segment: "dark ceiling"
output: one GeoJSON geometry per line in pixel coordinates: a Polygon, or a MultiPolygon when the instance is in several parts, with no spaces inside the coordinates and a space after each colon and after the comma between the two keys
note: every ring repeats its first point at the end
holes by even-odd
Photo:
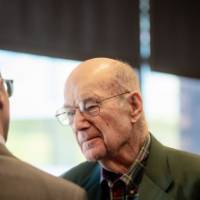
{"type": "MultiPolygon", "coordinates": [[[[111,0],[51,0],[0,0],[0,49],[19,51],[72,59],[82,60],[93,57],[108,57],[117,58],[130,63],[138,68],[143,61],[140,56],[139,39],[139,0],[125,0],[121,1],[111,0]]],[[[200,78],[200,53],[199,49],[200,43],[200,1],[176,0],[169,0],[165,1],[157,0],[150,0],[151,39],[151,54],[150,59],[144,61],[150,63],[153,70],[165,72],[189,77],[200,78]]]]}
{"type": "Polygon", "coordinates": [[[150,0],[151,32],[151,55],[150,60],[151,66],[153,70],[175,74],[189,77],[200,78],[200,1],[176,0],[169,0],[165,1],[157,0],[150,0]]]}
{"type": "Polygon", "coordinates": [[[83,60],[92,57],[99,57],[104,56],[116,58],[129,62],[139,67],[139,26],[138,1],[126,0],[122,1],[110,0],[71,0],[4,0],[0,0],[0,25],[1,29],[0,34],[0,48],[41,54],[72,59],[83,60]]]}

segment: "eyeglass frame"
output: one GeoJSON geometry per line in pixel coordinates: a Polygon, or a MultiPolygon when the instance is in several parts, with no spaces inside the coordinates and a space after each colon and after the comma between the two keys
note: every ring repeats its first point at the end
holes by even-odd
{"type": "MultiPolygon", "coordinates": [[[[70,121],[70,118],[66,111],[67,107],[63,107],[57,110],[55,116],[60,123],[60,124],[65,125],[71,125],[73,123],[74,117],[76,113],[76,109],[78,109],[80,113],[82,113],[85,117],[84,113],[85,114],[90,117],[94,117],[99,115],[100,111],[100,105],[104,102],[108,100],[112,100],[112,99],[120,96],[126,94],[130,93],[130,91],[126,91],[124,92],[119,94],[104,98],[95,102],[96,104],[92,106],[95,106],[97,110],[93,114],[88,111],[86,111],[86,104],[84,104],[84,102],[80,102],[78,106],[68,106],[68,108],[70,108],[75,109],[72,111],[74,111],[72,119],[70,121]],[[60,116],[65,116],[64,120],[62,120],[61,121],[60,116]],[[58,112],[62,110],[64,110],[60,113],[58,112]],[[66,121],[69,123],[64,123],[64,121],[66,121]],[[82,107],[81,104],[82,103],[82,107]]],[[[92,107],[91,105],[90,107],[92,107]]]]}
{"type": "Polygon", "coordinates": [[[13,82],[15,82],[11,79],[2,79],[2,80],[5,85],[4,86],[8,95],[8,97],[11,97],[13,93],[13,82]]]}

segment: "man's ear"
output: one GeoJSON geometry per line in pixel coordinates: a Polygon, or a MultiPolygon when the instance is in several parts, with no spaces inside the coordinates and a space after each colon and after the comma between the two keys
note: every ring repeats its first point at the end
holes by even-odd
{"type": "Polygon", "coordinates": [[[134,123],[140,118],[143,108],[141,95],[137,92],[132,92],[129,94],[128,101],[129,99],[129,104],[131,108],[131,122],[134,123]]]}

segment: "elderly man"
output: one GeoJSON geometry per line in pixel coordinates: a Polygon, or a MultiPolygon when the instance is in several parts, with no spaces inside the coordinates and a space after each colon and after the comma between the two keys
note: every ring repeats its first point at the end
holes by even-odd
{"type": "Polygon", "coordinates": [[[8,97],[12,95],[12,80],[5,80],[0,75],[0,199],[3,200],[86,200],[86,195],[84,191],[73,183],[67,182],[59,178],[53,176],[41,171],[30,165],[18,159],[11,154],[5,146],[5,142],[7,138],[9,123],[9,104],[8,97]]]}
{"type": "Polygon", "coordinates": [[[173,200],[178,199],[183,200],[195,200],[200,199],[200,158],[199,156],[186,153],[166,147],[159,143],[149,132],[143,111],[142,100],[138,80],[133,70],[128,64],[115,60],[107,58],[94,58],[81,63],[70,75],[66,82],[65,90],[64,107],[57,112],[57,118],[64,124],[69,124],[72,128],[78,143],[83,153],[88,161],[77,166],[64,174],[63,178],[78,184],[87,190],[89,199],[94,200],[101,199],[108,200],[173,200]]]}

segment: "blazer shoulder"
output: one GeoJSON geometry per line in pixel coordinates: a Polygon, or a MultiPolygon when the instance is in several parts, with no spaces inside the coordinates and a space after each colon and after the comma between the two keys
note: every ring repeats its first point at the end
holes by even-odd
{"type": "Polygon", "coordinates": [[[167,147],[168,162],[172,173],[173,175],[173,173],[177,175],[180,174],[181,177],[183,174],[189,177],[195,177],[200,179],[200,157],[199,155],[188,152],[182,151],[167,147]]]}
{"type": "Polygon", "coordinates": [[[186,167],[191,166],[189,167],[194,169],[196,168],[200,170],[200,155],[199,155],[192,153],[180,150],[175,149],[168,147],[166,147],[169,161],[172,163],[176,164],[177,165],[183,165],[183,163],[186,167]]]}
{"type": "MultiPolygon", "coordinates": [[[[39,199],[44,200],[49,199],[58,199],[63,200],[67,198],[74,199],[72,200],[79,199],[83,200],[86,199],[86,195],[84,191],[78,186],[68,181],[63,180],[39,169],[25,162],[10,156],[0,158],[0,162],[1,166],[0,169],[0,173],[3,174],[0,178],[0,182],[3,182],[5,188],[9,188],[9,193],[4,194],[7,196],[10,195],[15,195],[19,199],[39,199]],[[16,184],[23,185],[16,188],[16,184]],[[26,193],[24,193],[24,185],[26,188],[26,193]],[[16,182],[17,179],[17,184],[16,182]]],[[[4,193],[7,191],[5,189],[4,193]]]]}
{"type": "Polygon", "coordinates": [[[80,186],[80,183],[84,182],[84,180],[86,180],[90,179],[92,175],[97,172],[97,175],[100,169],[98,162],[90,162],[86,161],[74,167],[68,171],[61,175],[62,178],[73,181],[74,182],[79,184],[80,186]]]}

